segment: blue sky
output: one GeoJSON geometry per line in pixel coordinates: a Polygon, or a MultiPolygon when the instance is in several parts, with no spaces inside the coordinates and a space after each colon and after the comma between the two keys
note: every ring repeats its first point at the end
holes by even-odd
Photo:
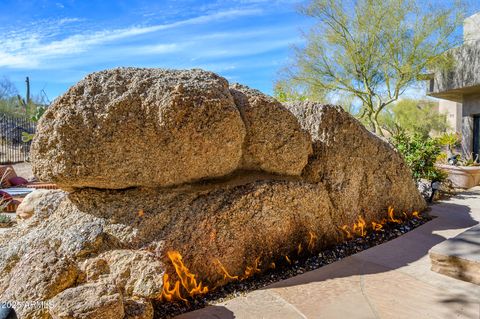
{"type": "Polygon", "coordinates": [[[183,0],[177,1],[149,1],[145,0],[115,1],[58,0],[18,1],[0,0],[0,76],[4,75],[14,82],[23,94],[25,76],[30,76],[33,93],[44,89],[51,100],[87,74],[97,70],[121,66],[177,68],[202,68],[219,73],[232,82],[241,82],[270,94],[279,69],[287,63],[291,45],[302,42],[300,29],[305,29],[312,22],[296,13],[297,1],[280,0],[200,1],[183,0]]]}
{"type": "MultiPolygon", "coordinates": [[[[178,0],[155,1],[151,0],[98,0],[42,0],[26,1],[0,0],[0,76],[6,76],[15,83],[23,95],[25,76],[30,76],[33,94],[43,89],[52,100],[90,72],[120,66],[179,68],[202,68],[219,73],[232,82],[240,82],[270,94],[279,70],[286,65],[291,54],[290,46],[302,43],[301,30],[307,30],[313,21],[298,14],[296,10],[301,0],[232,0],[208,1],[178,0]]],[[[468,0],[470,13],[480,10],[480,0],[468,0]]],[[[426,0],[430,4],[449,0],[426,0]]]]}

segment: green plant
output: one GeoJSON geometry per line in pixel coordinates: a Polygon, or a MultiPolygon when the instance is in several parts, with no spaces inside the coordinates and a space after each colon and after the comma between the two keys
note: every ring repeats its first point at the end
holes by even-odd
{"type": "Polygon", "coordinates": [[[314,94],[314,92],[309,91],[307,87],[299,85],[293,81],[288,81],[282,80],[284,81],[277,81],[274,86],[274,96],[278,101],[283,102],[304,101],[311,100],[324,102],[324,96],[314,94]]]}
{"type": "Polygon", "coordinates": [[[456,166],[479,166],[480,164],[479,162],[478,164],[478,153],[475,157],[473,154],[474,153],[470,153],[461,158],[461,155],[457,155],[458,159],[456,166]]]}
{"type": "Polygon", "coordinates": [[[39,118],[44,111],[46,106],[50,103],[46,93],[42,90],[37,96],[31,96],[30,91],[30,81],[28,77],[26,79],[26,97],[24,98],[19,95],[17,89],[13,83],[6,78],[0,79],[0,112],[8,114],[17,117],[30,117],[35,120],[39,118]]]}
{"type": "Polygon", "coordinates": [[[398,151],[404,158],[406,163],[412,171],[413,178],[418,182],[421,179],[426,179],[432,181],[441,181],[446,178],[446,174],[434,166],[439,155],[442,153],[440,144],[438,139],[424,136],[418,133],[410,134],[401,131],[400,133],[392,137],[391,142],[398,151]]]}
{"type": "Polygon", "coordinates": [[[436,161],[436,162],[444,164],[448,164],[448,157],[446,153],[444,152],[442,152],[437,156],[436,161]]]}
{"type": "Polygon", "coordinates": [[[460,146],[460,139],[458,134],[456,133],[445,133],[438,137],[438,141],[442,146],[446,146],[452,148],[452,149],[458,146],[460,146]]]}
{"type": "Polygon", "coordinates": [[[447,154],[447,158],[449,158],[453,156],[453,152],[456,147],[460,146],[460,138],[458,134],[456,133],[445,133],[438,138],[439,143],[443,146],[446,147],[447,154]]]}
{"type": "Polygon", "coordinates": [[[10,217],[9,216],[0,214],[0,224],[10,224],[12,221],[10,217]]]}
{"type": "Polygon", "coordinates": [[[435,1],[428,5],[419,0],[311,0],[301,9],[301,13],[313,19],[317,23],[305,33],[306,45],[295,49],[294,63],[286,71],[287,77],[315,92],[324,91],[328,94],[342,92],[354,95],[361,104],[360,116],[375,133],[383,135],[379,121],[379,117],[384,108],[397,100],[405,91],[425,78],[426,71],[433,67],[447,67],[452,64],[451,57],[446,52],[461,42],[461,38],[456,31],[463,21],[463,7],[459,2],[454,5],[444,5],[435,1]]]}
{"type": "MultiPolygon", "coordinates": [[[[33,122],[38,122],[40,118],[44,113],[46,111],[46,107],[42,106],[37,107],[35,114],[34,114],[31,118],[33,122]]],[[[32,140],[35,135],[34,133],[22,132],[22,138],[21,136],[22,141],[26,143],[32,140]]]]}
{"type": "Polygon", "coordinates": [[[392,135],[397,134],[401,129],[412,134],[417,133],[427,136],[434,132],[437,133],[442,133],[446,131],[448,127],[446,118],[446,114],[440,113],[435,109],[439,106],[436,102],[425,100],[418,100],[408,98],[393,103],[386,107],[379,117],[379,121],[383,129],[387,131],[392,135]]]}

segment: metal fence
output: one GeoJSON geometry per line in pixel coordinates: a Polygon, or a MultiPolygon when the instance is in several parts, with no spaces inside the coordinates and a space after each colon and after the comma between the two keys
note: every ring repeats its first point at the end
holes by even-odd
{"type": "Polygon", "coordinates": [[[31,134],[35,133],[35,123],[27,118],[14,116],[3,113],[0,113],[0,164],[14,163],[28,160],[31,141],[27,142],[22,142],[22,133],[25,132],[31,134]]]}

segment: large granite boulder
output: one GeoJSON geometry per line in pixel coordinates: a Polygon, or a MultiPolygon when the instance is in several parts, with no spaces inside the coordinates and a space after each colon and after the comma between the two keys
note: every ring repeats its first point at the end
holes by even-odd
{"type": "Polygon", "coordinates": [[[225,79],[213,73],[200,70],[176,70],[120,68],[90,74],[57,99],[40,120],[31,151],[34,174],[42,180],[55,182],[64,189],[87,187],[118,189],[137,186],[168,186],[227,175],[237,168],[241,160],[245,128],[239,113],[229,92],[228,83],[225,79]]]}
{"type": "Polygon", "coordinates": [[[248,277],[303,254],[313,253],[348,237],[339,228],[355,223],[361,214],[367,224],[387,218],[388,206],[408,213],[425,208],[425,203],[419,194],[401,157],[386,143],[366,130],[361,124],[340,108],[307,103],[284,106],[257,91],[238,85],[230,87],[224,79],[205,71],[175,71],[136,69],[118,69],[92,74],[75,86],[55,103],[42,120],[34,144],[34,167],[40,177],[55,181],[71,192],[53,191],[37,193],[28,203],[26,219],[0,237],[0,300],[25,300],[48,301],[49,307],[38,309],[19,309],[22,318],[153,318],[152,301],[184,298],[188,293],[205,293],[207,289],[248,277]]]}
{"type": "Polygon", "coordinates": [[[323,105],[312,102],[285,103],[285,106],[297,117],[303,128],[309,131],[312,137],[313,145],[313,154],[303,172],[303,177],[306,181],[324,184],[331,198],[338,199],[333,201],[338,220],[348,221],[352,215],[361,212],[370,218],[374,216],[388,205],[401,212],[424,209],[427,205],[419,192],[411,176],[411,171],[406,165],[399,153],[395,151],[391,145],[368,130],[357,120],[339,106],[323,105]]]}
{"type": "Polygon", "coordinates": [[[292,114],[272,98],[243,86],[229,88],[225,79],[213,73],[200,70],[175,70],[120,68],[90,74],[53,103],[39,123],[32,147],[33,171],[41,180],[54,182],[64,189],[69,190],[86,187],[116,189],[141,186],[152,187],[164,187],[225,176],[238,169],[262,170],[283,175],[299,175],[306,164],[311,148],[309,134],[302,129],[292,114]]]}

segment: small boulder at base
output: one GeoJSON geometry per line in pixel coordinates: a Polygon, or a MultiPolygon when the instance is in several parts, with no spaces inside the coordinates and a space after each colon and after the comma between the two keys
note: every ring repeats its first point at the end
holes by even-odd
{"type": "Polygon", "coordinates": [[[17,208],[16,213],[16,217],[22,220],[30,218],[35,212],[35,208],[40,202],[44,197],[47,194],[51,192],[50,190],[38,189],[26,195],[22,201],[17,208]]]}
{"type": "Polygon", "coordinates": [[[33,173],[41,180],[54,182],[64,189],[87,187],[117,189],[139,186],[168,186],[227,175],[237,168],[241,159],[245,128],[239,113],[229,92],[228,83],[225,79],[213,73],[201,70],[176,70],[125,68],[119,68],[90,74],[57,99],[40,120],[32,146],[33,173]]]}
{"type": "Polygon", "coordinates": [[[50,302],[51,303],[50,312],[53,318],[64,319],[117,319],[124,318],[124,307],[122,295],[114,283],[96,282],[67,289],[53,298],[50,302]]]}

